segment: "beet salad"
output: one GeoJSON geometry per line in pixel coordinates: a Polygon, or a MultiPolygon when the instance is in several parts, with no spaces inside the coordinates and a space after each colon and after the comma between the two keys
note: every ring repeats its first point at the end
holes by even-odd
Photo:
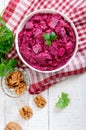
{"type": "Polygon", "coordinates": [[[24,26],[18,36],[18,41],[19,49],[20,53],[25,61],[30,65],[35,68],[42,71],[49,71],[60,68],[62,66],[67,63],[67,62],[71,57],[73,54],[75,47],[76,43],[76,39],[75,34],[71,26],[60,14],[42,13],[38,13],[31,17],[24,26]]]}

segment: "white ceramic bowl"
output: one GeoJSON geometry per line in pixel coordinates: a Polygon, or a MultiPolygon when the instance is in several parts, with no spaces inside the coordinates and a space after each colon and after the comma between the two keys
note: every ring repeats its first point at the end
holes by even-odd
{"type": "Polygon", "coordinates": [[[15,40],[16,48],[18,54],[20,58],[25,65],[29,67],[33,70],[39,72],[45,73],[49,73],[56,72],[66,67],[71,61],[74,57],[77,51],[78,47],[78,34],[75,26],[71,20],[64,14],[58,11],[50,9],[40,9],[42,10],[37,10],[29,14],[23,19],[18,27],[16,34],[15,40]],[[72,56],[65,65],[64,65],[59,68],[49,71],[43,71],[36,69],[27,63],[22,56],[19,51],[18,40],[18,35],[19,33],[22,29],[26,23],[33,15],[37,14],[38,13],[54,13],[54,14],[58,13],[62,16],[63,16],[65,20],[69,22],[73,29],[76,37],[76,44],[74,52],[72,56]]]}

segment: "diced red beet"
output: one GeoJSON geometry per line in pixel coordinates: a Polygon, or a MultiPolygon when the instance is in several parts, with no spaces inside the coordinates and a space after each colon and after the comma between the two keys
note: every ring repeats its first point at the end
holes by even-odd
{"type": "Polygon", "coordinates": [[[42,29],[41,28],[37,28],[37,29],[34,34],[35,37],[41,34],[42,33],[42,29]]]}
{"type": "Polygon", "coordinates": [[[65,49],[64,48],[60,48],[58,52],[59,57],[60,56],[63,56],[65,52],[65,49]]]}
{"type": "Polygon", "coordinates": [[[35,54],[37,54],[41,52],[42,50],[42,48],[40,44],[37,44],[32,47],[32,48],[35,54]]]}
{"type": "Polygon", "coordinates": [[[59,48],[58,43],[58,39],[54,41],[52,41],[52,46],[58,50],[58,46],[59,48]]]}
{"type": "Polygon", "coordinates": [[[26,29],[32,29],[33,27],[33,23],[31,22],[27,22],[25,26],[26,29]]]}
{"type": "Polygon", "coordinates": [[[51,60],[52,59],[51,55],[50,55],[46,52],[42,52],[37,55],[36,56],[36,61],[40,63],[38,64],[42,64],[45,65],[47,60],[51,60]]]}
{"type": "Polygon", "coordinates": [[[57,55],[58,57],[58,47],[57,49],[52,46],[50,46],[49,49],[50,53],[54,56],[56,56],[57,55]]]}
{"type": "Polygon", "coordinates": [[[65,48],[66,48],[66,52],[69,53],[71,53],[74,49],[74,45],[70,40],[68,43],[67,41],[65,48]]]}
{"type": "Polygon", "coordinates": [[[37,14],[33,16],[33,21],[40,21],[41,19],[41,18],[40,14],[37,14]]]}
{"type": "Polygon", "coordinates": [[[65,28],[62,27],[59,32],[59,36],[61,37],[65,37],[66,36],[66,32],[65,28]]]}
{"type": "Polygon", "coordinates": [[[47,28],[46,33],[50,33],[54,30],[51,29],[48,29],[47,28]]]}
{"type": "Polygon", "coordinates": [[[20,51],[23,56],[27,59],[29,60],[31,56],[31,54],[29,50],[28,51],[27,47],[22,48],[22,47],[21,45],[20,51]]]}
{"type": "Polygon", "coordinates": [[[54,29],[55,29],[56,25],[57,25],[58,21],[56,18],[52,18],[49,23],[49,26],[54,29]]]}
{"type": "Polygon", "coordinates": [[[41,29],[43,30],[47,29],[47,27],[46,22],[42,21],[41,20],[40,25],[41,29]]]}

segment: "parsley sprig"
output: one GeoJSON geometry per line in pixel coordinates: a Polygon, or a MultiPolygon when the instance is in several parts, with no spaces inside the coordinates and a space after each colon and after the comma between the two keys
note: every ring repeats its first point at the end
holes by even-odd
{"type": "Polygon", "coordinates": [[[68,106],[70,102],[70,98],[67,96],[69,95],[63,92],[61,93],[61,97],[59,97],[59,99],[57,103],[56,102],[56,107],[60,108],[61,109],[62,109],[68,106]]]}
{"type": "Polygon", "coordinates": [[[14,40],[14,35],[12,31],[7,27],[5,22],[0,15],[0,77],[4,76],[10,71],[12,71],[17,64],[17,61],[14,59],[13,58],[7,61],[6,58],[6,54],[11,48],[13,44],[14,40]]]}
{"type": "Polygon", "coordinates": [[[13,32],[8,29],[5,23],[5,22],[1,17],[0,15],[0,53],[5,54],[6,53],[11,49],[13,41],[14,41],[14,37],[13,32]]]}
{"type": "Polygon", "coordinates": [[[43,39],[47,40],[46,41],[46,43],[45,41],[46,45],[50,46],[52,41],[53,41],[57,39],[57,36],[55,32],[50,32],[52,33],[44,33],[43,35],[43,39]]]}
{"type": "Polygon", "coordinates": [[[13,71],[15,66],[17,65],[17,60],[12,58],[13,59],[11,59],[8,61],[7,61],[3,59],[1,59],[0,70],[0,77],[3,77],[4,76],[9,72],[13,71]]]}

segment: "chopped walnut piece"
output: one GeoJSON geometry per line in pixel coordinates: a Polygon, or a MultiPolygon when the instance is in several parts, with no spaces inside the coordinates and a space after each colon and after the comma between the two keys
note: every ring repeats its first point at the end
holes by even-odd
{"type": "Polygon", "coordinates": [[[24,76],[22,72],[20,71],[18,71],[18,76],[17,74],[18,78],[19,79],[21,80],[24,79],[24,76]]]}
{"type": "Polygon", "coordinates": [[[20,110],[19,108],[19,112],[22,117],[22,118],[26,119],[30,119],[33,115],[33,113],[32,109],[28,106],[26,106],[22,107],[20,110]]]}
{"type": "Polygon", "coordinates": [[[19,71],[15,71],[8,74],[5,81],[8,87],[11,88],[12,88],[18,85],[21,80],[23,80],[24,76],[22,72],[18,70],[19,71]]]}
{"type": "Polygon", "coordinates": [[[17,95],[19,95],[25,91],[26,89],[26,82],[22,81],[18,84],[19,85],[15,87],[14,90],[17,95]]]}
{"type": "Polygon", "coordinates": [[[6,84],[7,84],[9,88],[13,88],[18,85],[20,81],[18,80],[20,79],[15,79],[17,80],[13,79],[9,78],[11,79],[6,79],[6,84]]]}
{"type": "Polygon", "coordinates": [[[17,79],[18,79],[22,80],[24,77],[23,73],[19,70],[12,72],[12,78],[17,79]]]}
{"type": "Polygon", "coordinates": [[[40,95],[39,95],[35,97],[34,100],[34,101],[37,106],[37,107],[42,108],[46,105],[46,99],[40,95]]]}
{"type": "Polygon", "coordinates": [[[12,88],[13,88],[16,94],[19,95],[23,93],[26,89],[26,82],[24,80],[24,76],[22,72],[23,71],[18,70],[16,71],[14,71],[8,74],[5,80],[6,85],[11,89],[12,88]]]}

